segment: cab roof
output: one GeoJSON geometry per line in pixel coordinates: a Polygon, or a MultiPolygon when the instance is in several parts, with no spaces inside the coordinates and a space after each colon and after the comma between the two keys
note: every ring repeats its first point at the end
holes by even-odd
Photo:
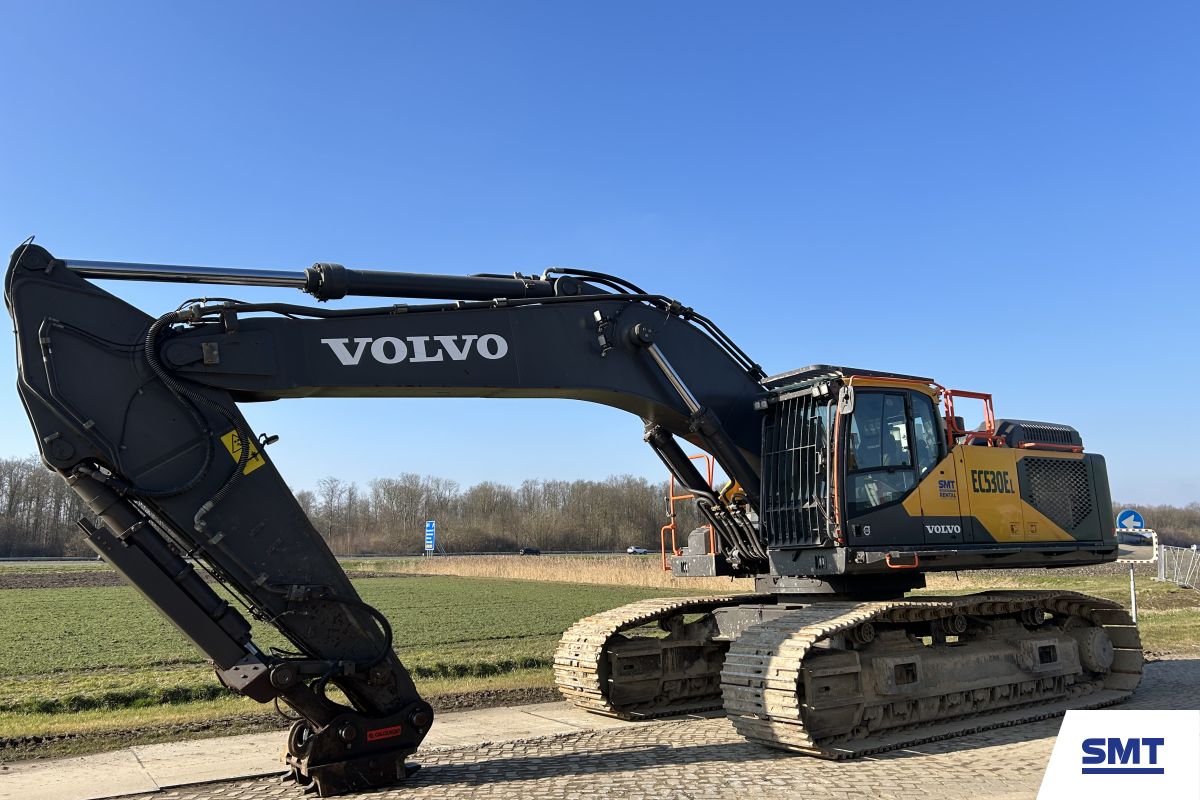
{"type": "Polygon", "coordinates": [[[855,376],[867,378],[884,378],[906,380],[926,384],[936,383],[930,378],[905,374],[822,364],[815,364],[768,377],[762,381],[763,386],[769,390],[779,392],[802,388],[817,382],[855,376]]]}

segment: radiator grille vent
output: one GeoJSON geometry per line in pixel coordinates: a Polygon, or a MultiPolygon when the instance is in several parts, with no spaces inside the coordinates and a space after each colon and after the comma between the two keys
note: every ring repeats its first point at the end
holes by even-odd
{"type": "Polygon", "coordinates": [[[1048,424],[1027,423],[1021,423],[1025,433],[1025,439],[1032,442],[1071,445],[1075,445],[1076,432],[1070,427],[1048,424]]]}
{"type": "Polygon", "coordinates": [[[828,502],[828,454],[831,432],[828,424],[834,403],[831,398],[802,395],[783,400],[769,407],[763,425],[762,523],[770,547],[823,545],[831,539],[830,508],[828,502]]]}
{"type": "Polygon", "coordinates": [[[1022,460],[1027,480],[1027,502],[1064,530],[1072,531],[1092,514],[1093,506],[1088,467],[1083,460],[1028,457],[1022,460]]]}

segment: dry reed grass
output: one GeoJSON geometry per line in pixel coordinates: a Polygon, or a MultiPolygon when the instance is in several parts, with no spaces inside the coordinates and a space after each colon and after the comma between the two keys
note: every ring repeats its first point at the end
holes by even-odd
{"type": "Polygon", "coordinates": [[[488,578],[661,588],[683,593],[708,592],[730,593],[753,591],[753,582],[749,579],[709,578],[675,578],[662,569],[661,560],[655,555],[643,556],[548,556],[532,557],[510,556],[472,556],[430,557],[407,560],[363,562],[360,568],[377,573],[443,575],[488,578]]]}
{"type": "MultiPolygon", "coordinates": [[[[753,580],[747,579],[713,578],[675,578],[663,569],[657,552],[646,556],[585,556],[553,555],[525,557],[515,555],[430,557],[375,560],[350,560],[343,564],[350,573],[436,575],[634,587],[659,588],[684,594],[701,593],[732,593],[753,591],[753,580]]],[[[1120,575],[1094,575],[1084,570],[1007,570],[952,573],[930,573],[926,575],[927,587],[916,594],[955,594],[1001,589],[1066,589],[1098,594],[1127,592],[1127,578],[1120,575]]],[[[1139,592],[1151,583],[1139,581],[1139,592]]]]}

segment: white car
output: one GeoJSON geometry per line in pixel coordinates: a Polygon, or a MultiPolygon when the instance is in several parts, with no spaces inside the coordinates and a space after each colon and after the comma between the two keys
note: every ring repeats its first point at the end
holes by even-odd
{"type": "Polygon", "coordinates": [[[640,547],[635,546],[631,546],[626,550],[627,554],[636,555],[645,555],[649,553],[648,549],[640,547]]]}

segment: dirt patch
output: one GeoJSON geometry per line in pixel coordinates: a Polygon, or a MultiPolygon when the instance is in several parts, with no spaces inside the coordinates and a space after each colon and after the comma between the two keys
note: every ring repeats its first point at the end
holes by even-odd
{"type": "Polygon", "coordinates": [[[121,729],[108,731],[8,738],[0,738],[0,762],[12,762],[24,760],[45,759],[115,750],[130,746],[217,736],[259,732],[286,728],[288,723],[272,714],[249,714],[217,720],[149,726],[133,729],[121,729]]]}
{"type": "MultiPolygon", "coordinates": [[[[260,713],[233,716],[215,720],[148,726],[138,728],[86,733],[0,738],[0,763],[34,759],[45,759],[115,750],[131,746],[287,729],[292,722],[272,713],[260,713]]],[[[446,712],[551,702],[562,699],[558,691],[550,687],[533,687],[476,691],[435,696],[427,699],[437,712],[446,712]]]]}
{"type": "MultiPolygon", "coordinates": [[[[129,585],[122,576],[111,570],[78,569],[57,571],[48,569],[38,569],[22,572],[0,572],[0,590],[11,589],[57,589],[125,586],[129,585]]],[[[383,578],[403,578],[432,577],[428,575],[413,573],[402,574],[379,572],[348,572],[352,580],[383,578]]],[[[208,582],[213,583],[212,576],[200,571],[200,576],[208,582]]]]}
{"type": "Polygon", "coordinates": [[[0,590],[9,589],[53,589],[106,587],[128,585],[118,573],[112,571],[88,570],[53,571],[39,569],[25,572],[0,573],[0,590]]]}
{"type": "Polygon", "coordinates": [[[554,702],[562,699],[562,695],[554,687],[532,687],[526,688],[497,689],[437,696],[428,699],[435,711],[444,712],[554,702]]]}
{"type": "MultiPolygon", "coordinates": [[[[988,574],[1010,576],[1014,578],[1031,577],[1098,577],[1128,574],[1130,564],[1124,563],[1108,562],[1108,563],[1053,569],[1040,568],[995,570],[988,571],[980,570],[972,573],[983,575],[988,574]]],[[[1135,574],[1139,576],[1152,576],[1157,575],[1157,564],[1134,564],[1135,574]]]]}

